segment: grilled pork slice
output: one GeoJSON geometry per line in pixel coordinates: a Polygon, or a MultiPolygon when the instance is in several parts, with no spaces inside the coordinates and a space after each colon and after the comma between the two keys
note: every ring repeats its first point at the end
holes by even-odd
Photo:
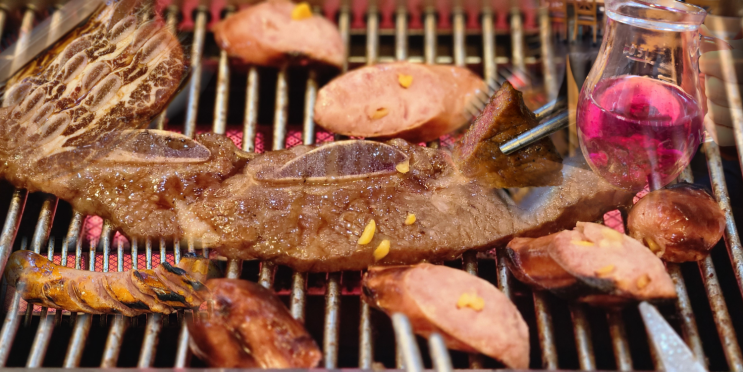
{"type": "Polygon", "coordinates": [[[662,262],[639,242],[608,227],[599,224],[579,222],[574,230],[568,230],[539,238],[515,238],[508,244],[509,261],[508,265],[516,278],[540,289],[546,289],[560,296],[602,306],[615,306],[634,301],[647,301],[672,299],[676,297],[675,287],[662,262]]]}
{"type": "Polygon", "coordinates": [[[379,308],[389,314],[400,312],[408,317],[415,333],[428,337],[435,332],[441,334],[449,348],[470,352],[479,352],[500,361],[510,368],[527,369],[529,362],[529,337],[528,328],[516,307],[503,293],[486,281],[460,270],[428,264],[420,264],[415,266],[373,267],[365,274],[363,281],[363,296],[368,303],[379,308]]]}
{"type": "Polygon", "coordinates": [[[725,226],[725,216],[717,203],[702,187],[685,183],[680,183],[662,189],[651,192],[641,199],[631,210],[628,217],[628,225],[630,236],[644,243],[660,258],[673,262],[697,261],[703,259],[709,254],[709,250],[721,239],[725,226]]]}
{"type": "Polygon", "coordinates": [[[364,67],[348,72],[335,79],[319,90],[314,111],[315,121],[321,126],[335,133],[351,136],[382,138],[402,138],[412,142],[420,142],[434,140],[467,124],[471,116],[466,109],[479,91],[485,91],[485,83],[467,68],[398,62],[364,67]]]}
{"type": "Polygon", "coordinates": [[[333,23],[320,15],[313,15],[307,3],[298,4],[285,0],[268,0],[240,11],[220,22],[213,29],[216,41],[229,55],[242,58],[245,62],[258,65],[277,66],[287,61],[303,63],[317,62],[341,68],[345,58],[345,48],[339,32],[333,23]]]}
{"type": "Polygon", "coordinates": [[[176,266],[164,263],[153,270],[132,270],[125,272],[94,272],[74,269],[54,264],[45,257],[29,251],[17,251],[10,256],[5,271],[6,280],[21,293],[22,298],[28,302],[52,308],[94,314],[108,314],[119,313],[129,316],[152,312],[169,314],[178,309],[198,307],[204,300],[207,288],[202,284],[213,270],[208,259],[186,254],[176,266]]]}
{"type": "Polygon", "coordinates": [[[204,322],[195,321],[188,325],[191,337],[190,345],[194,353],[213,367],[224,368],[235,367],[288,368],[311,368],[316,366],[322,355],[316,344],[300,322],[293,318],[282,302],[272,291],[252,282],[232,279],[212,279],[207,282],[213,304],[213,310],[208,315],[208,320],[204,322]]]}
{"type": "Polygon", "coordinates": [[[492,96],[488,104],[476,120],[476,124],[464,136],[460,145],[454,150],[453,155],[461,171],[465,176],[478,179],[492,187],[497,188],[536,186],[551,186],[560,185],[562,178],[562,160],[550,138],[545,138],[532,145],[507,156],[500,151],[500,146],[520,134],[537,126],[538,122],[535,116],[525,105],[522,98],[522,93],[515,90],[507,81],[498,92],[492,96]],[[483,122],[492,124],[479,124],[483,122]]]}

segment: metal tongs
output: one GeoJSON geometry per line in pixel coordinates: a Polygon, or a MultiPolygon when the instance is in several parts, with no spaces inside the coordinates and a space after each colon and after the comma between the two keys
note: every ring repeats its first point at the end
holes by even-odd
{"type": "Polygon", "coordinates": [[[550,102],[533,112],[541,120],[548,117],[550,118],[537,126],[519,135],[515,138],[501,145],[500,149],[503,154],[508,155],[538,141],[551,134],[561,129],[565,128],[569,125],[568,112],[566,109],[566,99],[557,99],[550,102]]]}
{"type": "Polygon", "coordinates": [[[689,348],[653,305],[643,301],[639,306],[640,313],[644,322],[651,346],[655,351],[656,356],[659,369],[668,372],[708,372],[704,366],[694,355],[689,348]]]}

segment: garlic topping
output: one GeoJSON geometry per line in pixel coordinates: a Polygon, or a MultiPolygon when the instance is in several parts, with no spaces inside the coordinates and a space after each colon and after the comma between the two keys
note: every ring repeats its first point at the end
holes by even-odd
{"type": "Polygon", "coordinates": [[[374,251],[373,253],[375,261],[379,261],[383,259],[383,258],[387,256],[390,250],[390,241],[385,239],[380,243],[374,251]]]}
{"type": "Polygon", "coordinates": [[[413,81],[413,77],[412,75],[398,74],[398,81],[401,87],[406,88],[410,87],[413,81]]]}
{"type": "Polygon", "coordinates": [[[360,245],[365,245],[369,243],[370,243],[373,238],[376,228],[376,224],[374,219],[371,219],[366,226],[361,236],[358,241],[359,246],[360,245]]]}
{"type": "Polygon", "coordinates": [[[311,8],[307,2],[303,2],[296,5],[292,11],[291,16],[292,20],[303,20],[309,18],[311,18],[313,14],[311,8]]]}
{"type": "Polygon", "coordinates": [[[480,297],[475,293],[469,294],[471,293],[463,293],[459,298],[456,305],[458,309],[465,307],[469,307],[476,311],[481,311],[484,307],[484,299],[480,297]]]}

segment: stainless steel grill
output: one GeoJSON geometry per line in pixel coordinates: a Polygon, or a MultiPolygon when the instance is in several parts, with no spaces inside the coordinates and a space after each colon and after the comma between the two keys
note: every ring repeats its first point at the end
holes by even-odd
{"type": "MultiPolygon", "coordinates": [[[[448,63],[480,69],[487,82],[497,81],[499,67],[506,66],[537,72],[550,95],[556,93],[562,65],[555,56],[547,10],[536,9],[538,30],[526,29],[522,12],[517,6],[495,9],[489,4],[446,7],[430,5],[420,9],[369,2],[362,14],[357,4],[342,2],[337,8],[337,23],[349,54],[344,67],[403,59],[429,63],[448,63]],[[496,29],[496,18],[510,17],[510,30],[496,29]],[[422,28],[412,27],[411,15],[422,16],[422,28]],[[410,48],[422,49],[421,55],[411,55],[410,48]],[[391,27],[381,27],[385,18],[392,21],[391,27]],[[441,19],[451,14],[451,22],[441,19]]],[[[297,70],[285,66],[277,70],[243,66],[215,48],[207,30],[211,14],[230,15],[237,7],[196,5],[191,16],[185,12],[189,4],[168,5],[163,12],[168,25],[175,31],[181,18],[187,19],[183,31],[193,36],[190,40],[192,78],[188,86],[185,114],[168,119],[165,112],[156,119],[157,128],[180,130],[191,137],[211,121],[211,131],[240,137],[243,150],[284,149],[294,124],[301,129],[301,143],[310,144],[328,133],[316,131],[312,115],[318,87],[327,76],[313,69],[297,70]],[[214,84],[203,77],[216,72],[214,84]],[[232,114],[243,112],[242,119],[235,121],[232,114]],[[275,94],[272,116],[270,97],[275,94]]],[[[226,277],[247,278],[273,288],[286,299],[293,316],[304,321],[315,339],[322,342],[324,368],[351,367],[403,367],[417,370],[430,365],[441,371],[457,368],[492,368],[500,365],[482,355],[448,354],[441,337],[431,337],[427,346],[413,336],[406,318],[395,316],[390,320],[359,300],[359,272],[316,274],[299,273],[268,263],[230,261],[225,264],[226,277]]],[[[76,314],[28,306],[2,281],[7,310],[0,334],[0,366],[55,367],[176,367],[201,366],[197,360],[190,360],[185,320],[194,315],[188,311],[169,316],[155,314],[133,318],[76,314]]],[[[533,293],[511,279],[500,251],[495,255],[470,252],[459,262],[447,262],[490,281],[511,297],[525,316],[532,332],[532,368],[592,370],[598,368],[625,370],[655,368],[657,364],[636,311],[606,311],[566,303],[544,293],[533,293]]],[[[695,268],[693,263],[667,266],[679,295],[675,308],[661,308],[700,361],[715,369],[743,370],[743,360],[735,328],[743,325],[743,314],[728,312],[728,306],[740,309],[743,284],[743,251],[733,216],[718,146],[707,142],[703,149],[714,193],[726,215],[725,245],[730,259],[718,248],[695,268]]],[[[148,269],[169,258],[178,262],[182,248],[159,238],[128,242],[114,238],[113,226],[105,221],[98,236],[83,234],[87,216],[71,212],[68,205],[49,195],[35,195],[3,185],[0,204],[8,207],[0,239],[0,268],[4,266],[12,249],[46,250],[50,259],[57,257],[69,266],[94,270],[102,260],[101,271],[124,270],[126,260],[137,269],[144,244],[144,260],[148,269]],[[74,261],[67,257],[74,250],[74,261]],[[117,267],[109,267],[112,258],[117,267]]],[[[23,43],[35,20],[54,15],[53,6],[0,4],[0,30],[7,24],[3,39],[23,43]]],[[[743,145],[743,120],[737,120],[735,130],[739,146],[743,145]]],[[[690,168],[680,177],[693,182],[690,168]]],[[[324,7],[327,16],[336,16],[329,6],[324,7]]]]}

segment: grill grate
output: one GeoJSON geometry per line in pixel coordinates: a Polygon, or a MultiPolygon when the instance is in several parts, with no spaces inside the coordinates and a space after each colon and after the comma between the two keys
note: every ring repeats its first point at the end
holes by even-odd
{"type": "MultiPolygon", "coordinates": [[[[516,6],[510,9],[510,50],[501,56],[495,45],[506,16],[487,5],[475,10],[458,6],[448,9],[427,6],[421,11],[403,6],[381,8],[371,2],[362,14],[356,4],[341,4],[338,10],[338,25],[347,50],[353,50],[352,36],[364,36],[365,56],[349,55],[342,70],[354,65],[405,59],[430,63],[444,63],[481,68],[486,82],[497,81],[499,64],[539,70],[547,92],[556,92],[558,76],[547,10],[539,8],[537,33],[524,27],[532,22],[533,12],[523,15],[516,6]],[[541,59],[528,55],[524,47],[526,35],[538,35],[541,59]],[[380,38],[394,36],[394,56],[380,56],[380,38]],[[468,55],[468,35],[480,36],[482,55],[468,55]],[[423,57],[409,54],[413,38],[423,36],[423,57]],[[452,56],[438,55],[440,41],[451,39],[452,56]],[[381,28],[379,24],[388,23],[391,16],[395,27],[381,28]],[[421,23],[412,16],[422,15],[422,30],[412,27],[421,23]],[[437,18],[451,13],[451,22],[437,18]]],[[[111,368],[125,364],[122,356],[136,361],[136,367],[189,367],[188,332],[184,320],[193,316],[189,310],[169,317],[156,314],[129,319],[121,315],[97,317],[28,306],[13,292],[0,333],[0,365],[24,359],[26,367],[98,365],[111,368]],[[93,356],[88,350],[101,348],[89,343],[91,329],[105,332],[103,351],[93,356]],[[121,354],[131,333],[142,334],[138,354],[121,354]],[[167,351],[176,351],[166,366],[157,360],[159,339],[167,343],[167,351]],[[27,353],[16,354],[20,336],[36,332],[27,353]],[[71,328],[63,343],[51,343],[56,331],[64,333],[65,321],[71,328]],[[63,357],[60,364],[48,364],[50,347],[63,357]],[[64,353],[55,350],[68,343],[64,353]]],[[[647,343],[634,329],[637,317],[624,311],[602,311],[579,305],[566,306],[543,293],[530,293],[512,281],[501,252],[495,255],[465,253],[460,267],[474,275],[479,274],[494,283],[519,306],[537,334],[533,337],[534,358],[531,367],[595,369],[599,367],[626,370],[643,365],[643,357],[657,367],[652,350],[636,350],[647,343]],[[613,355],[598,355],[593,348],[608,345],[613,355]],[[571,327],[574,347],[563,343],[571,337],[563,332],[571,327]],[[565,355],[565,349],[576,354],[575,363],[565,355]],[[569,316],[572,325],[561,324],[569,316]],[[605,325],[605,329],[591,328],[597,324],[605,325]],[[602,321],[593,321],[597,313],[602,321]]],[[[359,299],[358,273],[332,273],[321,275],[292,272],[269,263],[227,261],[225,276],[249,278],[288,296],[289,309],[295,318],[305,321],[311,332],[320,328],[325,368],[347,367],[347,358],[341,358],[340,351],[358,346],[358,363],[354,365],[367,370],[383,359],[386,367],[393,367],[387,357],[392,338],[387,321],[359,299]],[[341,312],[341,302],[358,311],[358,335],[347,331],[346,314],[341,312]],[[315,300],[324,293],[324,306],[315,300]]],[[[236,74],[225,52],[219,52],[211,131],[238,137],[245,151],[262,150],[268,137],[273,151],[286,147],[290,109],[290,70],[286,65],[276,71],[273,123],[270,136],[259,128],[259,97],[263,89],[258,84],[270,87],[272,74],[248,66],[242,130],[229,129],[228,114],[240,109],[230,97],[230,83],[236,74]]],[[[688,291],[681,265],[667,264],[679,296],[675,308],[667,312],[674,319],[695,356],[705,362],[705,349],[715,352],[712,338],[703,344],[692,305],[706,313],[708,305],[726,361],[710,360],[713,366],[743,371],[743,357],[712,256],[698,263],[704,295],[688,291]]],[[[111,224],[105,220],[97,237],[83,234],[86,216],[73,212],[58,256],[70,266],[95,270],[97,261],[102,261],[101,271],[124,271],[128,255],[133,268],[140,266],[140,245],[144,244],[144,262],[148,269],[171,257],[177,263],[182,255],[180,245],[168,246],[164,239],[126,242],[115,237],[111,224]],[[110,257],[115,257],[116,267],[110,267],[110,257]],[[67,254],[74,249],[74,262],[67,254]]],[[[714,193],[727,217],[725,240],[738,288],[743,288],[743,252],[731,210],[731,205],[718,146],[708,142],[703,147],[714,193]]],[[[193,76],[202,77],[203,68],[214,59],[207,52],[213,49],[207,28],[213,9],[199,4],[185,23],[192,22],[191,67],[193,76]]],[[[50,237],[58,204],[56,197],[44,195],[30,241],[23,235],[19,247],[40,253],[45,245],[49,258],[56,257],[54,236],[50,237]]],[[[24,190],[13,190],[0,239],[0,268],[4,266],[14,245],[29,194],[24,190]]],[[[391,317],[397,338],[394,366],[418,371],[425,365],[405,317],[391,317]]],[[[309,68],[304,85],[301,143],[308,144],[326,140],[327,132],[315,132],[312,109],[323,75],[309,68]]],[[[439,371],[451,370],[452,360],[457,367],[484,368],[493,364],[480,355],[464,356],[453,352],[451,361],[441,339],[432,336],[428,345],[432,365],[439,371]]],[[[202,95],[201,79],[192,79],[188,87],[183,132],[192,137],[198,129],[200,104],[211,105],[212,96],[202,95]]],[[[46,13],[36,7],[22,8],[17,43],[23,44],[37,17],[46,13]]],[[[165,7],[164,16],[170,29],[176,30],[181,10],[176,4],[165,7]]],[[[17,11],[8,6],[0,6],[0,31],[17,11]]],[[[738,291],[733,282],[723,283],[737,305],[740,301],[738,291]]],[[[165,112],[155,121],[159,129],[167,129],[165,112]]],[[[736,139],[743,140],[743,123],[736,122],[736,139]]],[[[236,10],[227,5],[222,15],[227,16],[236,10]]],[[[680,179],[693,181],[690,169],[680,179]]],[[[193,245],[184,248],[193,252],[193,245]]]]}

